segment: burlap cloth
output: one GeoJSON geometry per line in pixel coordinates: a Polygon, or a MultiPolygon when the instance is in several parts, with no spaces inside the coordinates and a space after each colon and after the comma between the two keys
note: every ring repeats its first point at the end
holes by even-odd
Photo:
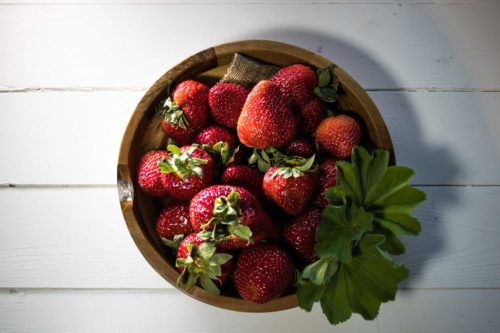
{"type": "Polygon", "coordinates": [[[253,59],[247,56],[244,56],[238,53],[235,53],[229,67],[223,77],[221,78],[220,82],[233,83],[239,84],[250,90],[257,82],[271,78],[280,68],[276,66],[264,63],[253,59]]]}

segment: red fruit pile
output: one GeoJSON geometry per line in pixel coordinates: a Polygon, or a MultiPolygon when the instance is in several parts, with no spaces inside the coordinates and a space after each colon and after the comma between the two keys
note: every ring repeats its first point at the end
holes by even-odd
{"type": "Polygon", "coordinates": [[[357,121],[349,115],[328,116],[325,110],[335,108],[335,104],[326,104],[317,92],[318,78],[316,72],[308,66],[297,64],[283,68],[271,79],[258,82],[251,91],[233,83],[219,83],[209,87],[197,81],[189,80],[177,83],[169,96],[159,107],[162,118],[162,127],[166,135],[180,146],[171,144],[166,149],[147,152],[137,166],[137,183],[144,193],[160,199],[164,207],[157,219],[156,232],[165,244],[175,249],[180,276],[178,282],[190,288],[196,284],[210,292],[216,293],[227,284],[233,283],[241,298],[257,303],[267,302],[293,291],[292,284],[295,270],[315,260],[314,249],[316,229],[321,219],[322,210],[326,205],[325,190],[336,184],[336,170],[335,161],[349,158],[352,150],[361,140],[362,131],[357,121]]]}

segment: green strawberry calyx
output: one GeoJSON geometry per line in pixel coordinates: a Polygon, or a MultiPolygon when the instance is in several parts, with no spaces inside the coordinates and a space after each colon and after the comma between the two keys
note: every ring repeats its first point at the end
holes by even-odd
{"type": "Polygon", "coordinates": [[[315,159],[315,155],[314,155],[307,159],[301,158],[292,158],[285,161],[277,167],[271,176],[272,179],[277,176],[281,176],[285,179],[292,177],[296,178],[301,176],[307,172],[316,172],[318,168],[316,163],[314,164],[315,159]]]}
{"type": "Polygon", "coordinates": [[[215,162],[219,165],[226,165],[234,162],[235,155],[237,154],[240,148],[239,146],[232,150],[230,148],[228,142],[219,141],[212,146],[207,144],[202,144],[202,149],[209,153],[215,162]]]}
{"type": "Polygon", "coordinates": [[[185,179],[192,175],[197,176],[201,178],[203,177],[203,172],[202,165],[207,164],[208,160],[194,157],[192,155],[198,147],[196,146],[192,146],[188,148],[183,152],[181,152],[180,148],[172,144],[168,145],[167,149],[170,153],[170,157],[164,159],[158,163],[161,173],[174,173],[178,175],[181,179],[185,179]]]}
{"type": "Polygon", "coordinates": [[[228,240],[232,235],[247,241],[249,242],[252,236],[252,232],[250,228],[240,223],[241,212],[240,207],[240,198],[238,193],[234,189],[226,196],[220,196],[214,201],[213,216],[207,223],[201,226],[203,230],[198,235],[200,238],[217,243],[223,241],[228,240]]]}
{"type": "Polygon", "coordinates": [[[317,74],[318,82],[317,87],[313,91],[314,94],[321,98],[324,102],[331,103],[335,102],[337,99],[337,93],[339,82],[337,78],[333,72],[333,68],[328,67],[317,70],[317,74]]]}
{"type": "Polygon", "coordinates": [[[219,281],[222,274],[222,270],[221,266],[230,260],[232,256],[226,253],[216,253],[216,247],[214,244],[205,242],[197,246],[192,243],[187,243],[188,256],[185,258],[177,258],[175,265],[179,268],[183,268],[182,272],[177,280],[177,285],[184,283],[186,291],[193,288],[197,281],[199,281],[203,289],[211,293],[218,294],[220,293],[219,289],[213,281],[219,281]]]}
{"type": "Polygon", "coordinates": [[[167,98],[161,103],[157,109],[157,111],[164,119],[168,123],[186,130],[189,125],[189,122],[186,117],[181,107],[177,104],[174,101],[170,95],[172,85],[172,81],[170,79],[167,86],[167,98]]]}

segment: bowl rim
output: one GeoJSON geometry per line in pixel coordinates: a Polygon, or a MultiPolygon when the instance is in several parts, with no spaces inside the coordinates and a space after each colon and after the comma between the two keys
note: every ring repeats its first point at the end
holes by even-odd
{"type": "Polygon", "coordinates": [[[140,123],[153,103],[165,89],[170,79],[182,77],[188,78],[198,76],[190,70],[195,66],[201,66],[208,69],[228,63],[235,52],[243,53],[250,52],[266,52],[277,53],[298,59],[297,63],[304,63],[306,58],[308,65],[318,68],[331,66],[343,85],[349,88],[349,92],[361,103],[372,123],[377,123],[377,130],[370,134],[379,143],[378,148],[389,150],[391,154],[391,164],[395,163],[394,151],[391,139],[383,118],[375,105],[364,89],[347,73],[330,60],[318,54],[297,46],[280,42],[268,40],[242,40],[211,47],[189,57],[165,72],[147,91],[143,96],[132,114],[123,136],[119,153],[117,169],[117,183],[122,213],[128,229],[138,249],[151,266],[166,280],[176,288],[186,294],[202,302],[218,307],[230,310],[246,312],[264,312],[279,311],[297,307],[298,303],[296,294],[290,294],[264,304],[257,304],[235,297],[211,294],[196,286],[189,292],[174,283],[179,273],[164,257],[153,241],[147,236],[147,232],[136,217],[137,209],[134,198],[134,178],[128,166],[132,159],[130,148],[140,123]]]}

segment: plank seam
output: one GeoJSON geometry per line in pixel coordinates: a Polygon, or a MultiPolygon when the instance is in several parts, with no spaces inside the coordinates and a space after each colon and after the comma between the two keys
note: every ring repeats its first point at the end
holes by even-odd
{"type": "MultiPolygon", "coordinates": [[[[50,86],[44,87],[29,87],[7,86],[0,86],[0,93],[32,93],[37,92],[41,93],[48,92],[96,92],[143,92],[147,91],[148,87],[93,87],[77,86],[59,87],[55,86],[51,87],[50,86]]],[[[490,92],[495,93],[500,92],[500,88],[483,88],[461,87],[416,87],[414,88],[409,87],[405,88],[366,88],[365,90],[369,92],[413,92],[436,93],[476,92],[486,93],[490,92]]]]}

